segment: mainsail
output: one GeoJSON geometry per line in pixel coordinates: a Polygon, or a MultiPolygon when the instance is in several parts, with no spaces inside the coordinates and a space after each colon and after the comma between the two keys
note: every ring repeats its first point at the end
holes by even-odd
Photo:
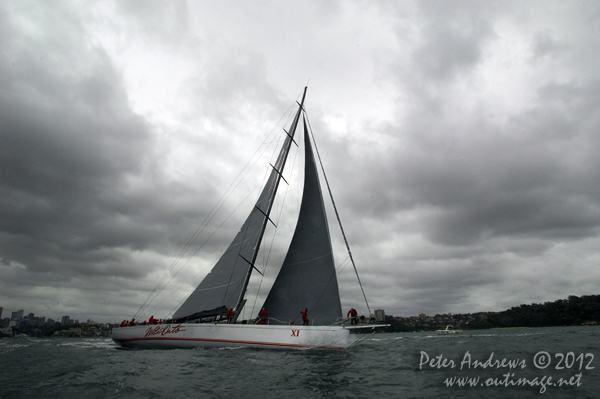
{"type": "Polygon", "coordinates": [[[332,324],[342,316],[341,306],[330,237],[327,220],[318,174],[306,124],[304,119],[305,165],[304,190],[297,225],[289,248],[282,267],[266,300],[264,306],[271,320],[276,319],[285,323],[301,321],[300,310],[308,309],[308,314],[311,324],[318,325],[332,324]]]}
{"type": "Polygon", "coordinates": [[[221,314],[228,309],[235,308],[237,316],[241,310],[243,298],[258,252],[274,199],[294,136],[302,109],[306,92],[305,88],[298,110],[287,133],[285,140],[269,178],[252,211],[230,245],[211,271],[174,314],[173,318],[178,320],[195,318],[221,314]]]}

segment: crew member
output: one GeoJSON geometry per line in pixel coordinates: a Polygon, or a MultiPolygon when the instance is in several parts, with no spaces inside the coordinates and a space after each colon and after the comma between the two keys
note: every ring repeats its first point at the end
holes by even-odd
{"type": "Polygon", "coordinates": [[[232,309],[229,309],[226,314],[227,320],[228,325],[230,323],[231,323],[234,314],[232,309]]]}
{"type": "Polygon", "coordinates": [[[308,325],[309,323],[309,319],[307,317],[307,308],[304,308],[306,309],[300,312],[302,315],[303,321],[303,325],[308,325]]]}
{"type": "Polygon", "coordinates": [[[351,317],[351,324],[357,324],[357,311],[353,308],[352,308],[348,311],[347,316],[347,317],[351,317]]]}
{"type": "Polygon", "coordinates": [[[261,318],[259,324],[266,324],[268,317],[267,311],[264,307],[261,312],[261,318]]]}
{"type": "Polygon", "coordinates": [[[135,319],[132,319],[128,324],[128,326],[135,326],[135,319]]]}

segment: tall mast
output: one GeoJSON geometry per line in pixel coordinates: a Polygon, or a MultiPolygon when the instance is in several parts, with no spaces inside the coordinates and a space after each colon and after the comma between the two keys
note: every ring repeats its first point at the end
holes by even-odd
{"type": "Polygon", "coordinates": [[[294,136],[303,107],[304,102],[307,90],[307,85],[304,89],[301,101],[298,104],[298,109],[288,131],[286,131],[287,136],[275,165],[271,165],[273,169],[271,173],[277,176],[274,182],[274,189],[271,197],[267,205],[267,209],[263,211],[257,206],[254,208],[264,213],[265,217],[263,221],[257,245],[252,255],[251,259],[247,260],[251,267],[249,267],[235,310],[235,314],[234,318],[237,319],[242,309],[245,295],[252,271],[255,267],[255,263],[267,224],[274,200],[282,175],[287,159],[291,145],[294,140],[294,136]]]}

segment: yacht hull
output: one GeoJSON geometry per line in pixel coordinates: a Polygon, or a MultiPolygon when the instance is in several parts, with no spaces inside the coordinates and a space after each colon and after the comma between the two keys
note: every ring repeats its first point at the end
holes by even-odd
{"type": "Polygon", "coordinates": [[[345,349],[351,346],[356,340],[357,336],[349,333],[351,329],[343,326],[316,326],[270,325],[225,324],[173,324],[144,326],[140,325],[113,329],[112,337],[115,342],[123,347],[136,348],[161,349],[193,348],[200,347],[259,347],[266,348],[299,349],[319,348],[326,349],[345,349]]]}

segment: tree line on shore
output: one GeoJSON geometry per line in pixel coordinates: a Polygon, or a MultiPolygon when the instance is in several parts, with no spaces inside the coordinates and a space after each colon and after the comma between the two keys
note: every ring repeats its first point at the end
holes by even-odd
{"type": "Polygon", "coordinates": [[[499,312],[483,312],[468,314],[450,314],[430,316],[424,315],[409,317],[400,317],[386,316],[385,322],[390,324],[389,332],[431,331],[443,328],[450,323],[454,328],[467,329],[478,329],[524,327],[541,327],[556,326],[591,325],[600,324],[600,295],[589,295],[580,297],[570,296],[566,299],[560,299],[553,302],[546,302],[542,304],[524,304],[499,312]]]}

